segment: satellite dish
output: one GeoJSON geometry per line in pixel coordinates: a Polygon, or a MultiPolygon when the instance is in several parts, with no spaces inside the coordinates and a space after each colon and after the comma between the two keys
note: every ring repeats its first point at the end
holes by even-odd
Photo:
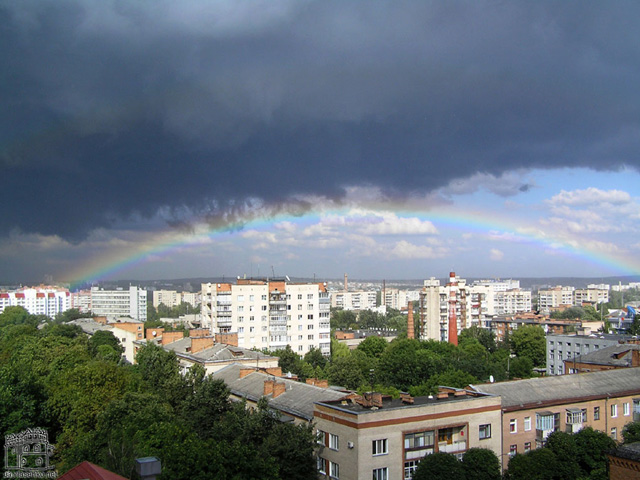
{"type": "Polygon", "coordinates": [[[490,383],[494,383],[494,379],[493,375],[490,375],[489,379],[490,383]]]}

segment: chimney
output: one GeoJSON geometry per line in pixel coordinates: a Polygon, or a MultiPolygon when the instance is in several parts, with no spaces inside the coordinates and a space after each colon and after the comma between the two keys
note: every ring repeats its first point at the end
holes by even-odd
{"type": "Polygon", "coordinates": [[[265,370],[266,373],[277,377],[282,377],[282,372],[281,367],[267,367],[265,370]]]}
{"type": "Polygon", "coordinates": [[[239,374],[239,378],[243,378],[255,371],[253,368],[241,368],[239,374]]]}
{"type": "Polygon", "coordinates": [[[344,291],[347,292],[348,290],[348,277],[346,272],[344,275],[344,291]]]}
{"type": "Polygon", "coordinates": [[[407,338],[411,339],[415,338],[415,331],[413,315],[413,302],[409,301],[408,304],[408,309],[407,334],[407,338]]]}
{"type": "Polygon", "coordinates": [[[274,391],[274,386],[275,380],[268,379],[270,380],[264,380],[264,384],[263,395],[266,396],[272,394],[274,391]]]}
{"type": "Polygon", "coordinates": [[[632,352],[632,367],[636,367],[640,366],[640,350],[636,349],[633,349],[632,352]]]}
{"type": "Polygon", "coordinates": [[[273,390],[273,396],[272,398],[274,399],[281,395],[281,394],[285,393],[286,389],[286,384],[283,382],[278,382],[274,381],[273,390]]]}
{"type": "Polygon", "coordinates": [[[201,337],[199,338],[195,338],[191,339],[191,354],[196,353],[208,348],[212,347],[214,343],[214,337],[201,337]]]}

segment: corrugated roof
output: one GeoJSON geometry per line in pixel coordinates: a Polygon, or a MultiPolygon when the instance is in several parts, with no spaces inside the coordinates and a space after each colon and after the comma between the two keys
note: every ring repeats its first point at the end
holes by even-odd
{"type": "Polygon", "coordinates": [[[569,400],[584,399],[591,397],[600,397],[615,396],[625,394],[640,393],[640,368],[620,369],[569,375],[554,376],[471,386],[477,391],[501,396],[503,408],[526,406],[532,408],[536,405],[547,405],[557,403],[563,403],[569,400]]]}
{"type": "Polygon", "coordinates": [[[624,367],[631,364],[631,350],[640,350],[640,345],[632,344],[620,344],[604,348],[585,354],[576,357],[574,362],[598,365],[607,365],[624,367]]]}
{"type": "Polygon", "coordinates": [[[297,417],[313,420],[314,403],[339,400],[345,397],[344,393],[303,383],[283,377],[274,377],[265,373],[255,371],[239,379],[240,369],[245,367],[238,364],[232,364],[213,374],[214,378],[223,379],[233,394],[256,402],[263,396],[265,380],[274,378],[279,382],[284,382],[286,386],[286,391],[274,399],[267,395],[270,407],[297,417]]]}

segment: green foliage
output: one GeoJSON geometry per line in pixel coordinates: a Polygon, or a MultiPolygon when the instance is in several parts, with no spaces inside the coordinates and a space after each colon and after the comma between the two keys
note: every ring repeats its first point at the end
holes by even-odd
{"type": "Polygon", "coordinates": [[[54,321],[58,323],[65,323],[81,318],[90,318],[94,315],[90,312],[86,312],[84,313],[79,311],[78,309],[73,308],[65,311],[56,315],[54,321]]]}
{"type": "Polygon", "coordinates": [[[608,473],[607,468],[608,464],[607,453],[616,447],[616,442],[604,432],[596,431],[590,427],[586,427],[576,434],[574,436],[577,449],[577,460],[582,473],[581,478],[585,478],[585,474],[592,480],[604,480],[608,479],[608,473]]]}
{"type": "Polygon", "coordinates": [[[350,355],[350,351],[347,345],[338,341],[337,339],[331,337],[331,346],[330,344],[331,352],[331,357],[332,361],[338,358],[350,355]]]}
{"type": "Polygon", "coordinates": [[[332,309],[331,312],[330,322],[330,326],[332,330],[347,330],[353,328],[357,328],[356,317],[356,313],[350,310],[332,309]]]}
{"type": "Polygon", "coordinates": [[[123,354],[124,349],[121,345],[118,340],[111,331],[105,330],[98,330],[89,338],[88,343],[88,350],[91,356],[95,357],[98,353],[99,346],[108,346],[112,348],[116,353],[123,354]]]}
{"type": "Polygon", "coordinates": [[[438,479],[461,480],[466,480],[465,470],[462,463],[454,455],[447,453],[442,453],[438,452],[426,456],[420,461],[416,470],[412,478],[414,480],[427,480],[438,479]]]}
{"type": "Polygon", "coordinates": [[[628,335],[640,335],[640,314],[636,314],[630,326],[627,330],[628,335]]]}
{"type": "Polygon", "coordinates": [[[493,451],[487,449],[477,448],[471,448],[463,455],[462,464],[465,474],[466,480],[500,480],[502,476],[501,468],[499,459],[493,451]]]}
{"type": "Polygon", "coordinates": [[[435,395],[438,391],[438,386],[447,386],[457,388],[464,388],[471,384],[478,383],[478,379],[471,375],[463,371],[454,369],[449,369],[444,372],[435,374],[417,386],[411,386],[408,390],[411,395],[414,396],[435,395]]]}
{"type": "Polygon", "coordinates": [[[524,325],[511,333],[511,344],[514,351],[518,358],[528,357],[533,362],[534,366],[544,366],[546,361],[546,352],[545,335],[544,331],[540,326],[528,325],[524,325]]]}
{"type": "Polygon", "coordinates": [[[288,345],[283,349],[277,350],[271,353],[279,358],[278,362],[278,366],[281,368],[283,373],[290,372],[297,375],[301,372],[302,365],[300,356],[292,350],[290,345],[288,345]]]}
{"type": "Polygon", "coordinates": [[[525,454],[517,454],[509,460],[508,468],[504,475],[505,480],[563,480],[563,477],[556,474],[558,465],[558,461],[555,455],[550,449],[544,448],[531,451],[525,454]]]}
{"type": "Polygon", "coordinates": [[[36,326],[40,323],[40,319],[37,316],[29,314],[27,310],[20,306],[8,306],[4,310],[0,315],[0,328],[11,325],[23,325],[36,326]]]}
{"type": "Polygon", "coordinates": [[[492,353],[498,348],[495,339],[495,335],[490,330],[483,328],[479,328],[476,324],[471,327],[462,330],[458,338],[460,346],[464,346],[468,341],[475,339],[488,351],[492,353]]]}
{"type": "Polygon", "coordinates": [[[305,362],[315,369],[318,367],[323,368],[326,366],[328,360],[321,352],[318,348],[314,347],[306,353],[304,357],[304,362],[305,362]]]}
{"type": "Polygon", "coordinates": [[[640,442],[640,422],[633,422],[626,424],[622,431],[622,434],[625,444],[636,442],[640,442]]]}
{"type": "Polygon", "coordinates": [[[388,343],[383,337],[373,336],[369,336],[364,340],[357,346],[357,350],[364,352],[367,356],[375,358],[379,358],[383,353],[387,347],[388,343]]]}

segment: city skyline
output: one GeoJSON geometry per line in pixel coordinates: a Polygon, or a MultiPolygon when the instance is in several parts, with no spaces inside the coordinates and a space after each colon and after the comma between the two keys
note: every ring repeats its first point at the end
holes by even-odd
{"type": "Polygon", "coordinates": [[[6,67],[0,99],[0,193],[5,212],[0,217],[0,282],[33,282],[48,277],[72,283],[130,278],[149,279],[248,275],[334,278],[347,271],[354,278],[441,278],[453,270],[465,277],[599,277],[640,274],[640,159],[640,95],[633,86],[640,75],[640,36],[633,21],[640,8],[636,3],[476,2],[470,4],[402,2],[332,4],[325,2],[159,2],[155,5],[73,0],[7,2],[0,7],[0,59],[6,67]]]}

